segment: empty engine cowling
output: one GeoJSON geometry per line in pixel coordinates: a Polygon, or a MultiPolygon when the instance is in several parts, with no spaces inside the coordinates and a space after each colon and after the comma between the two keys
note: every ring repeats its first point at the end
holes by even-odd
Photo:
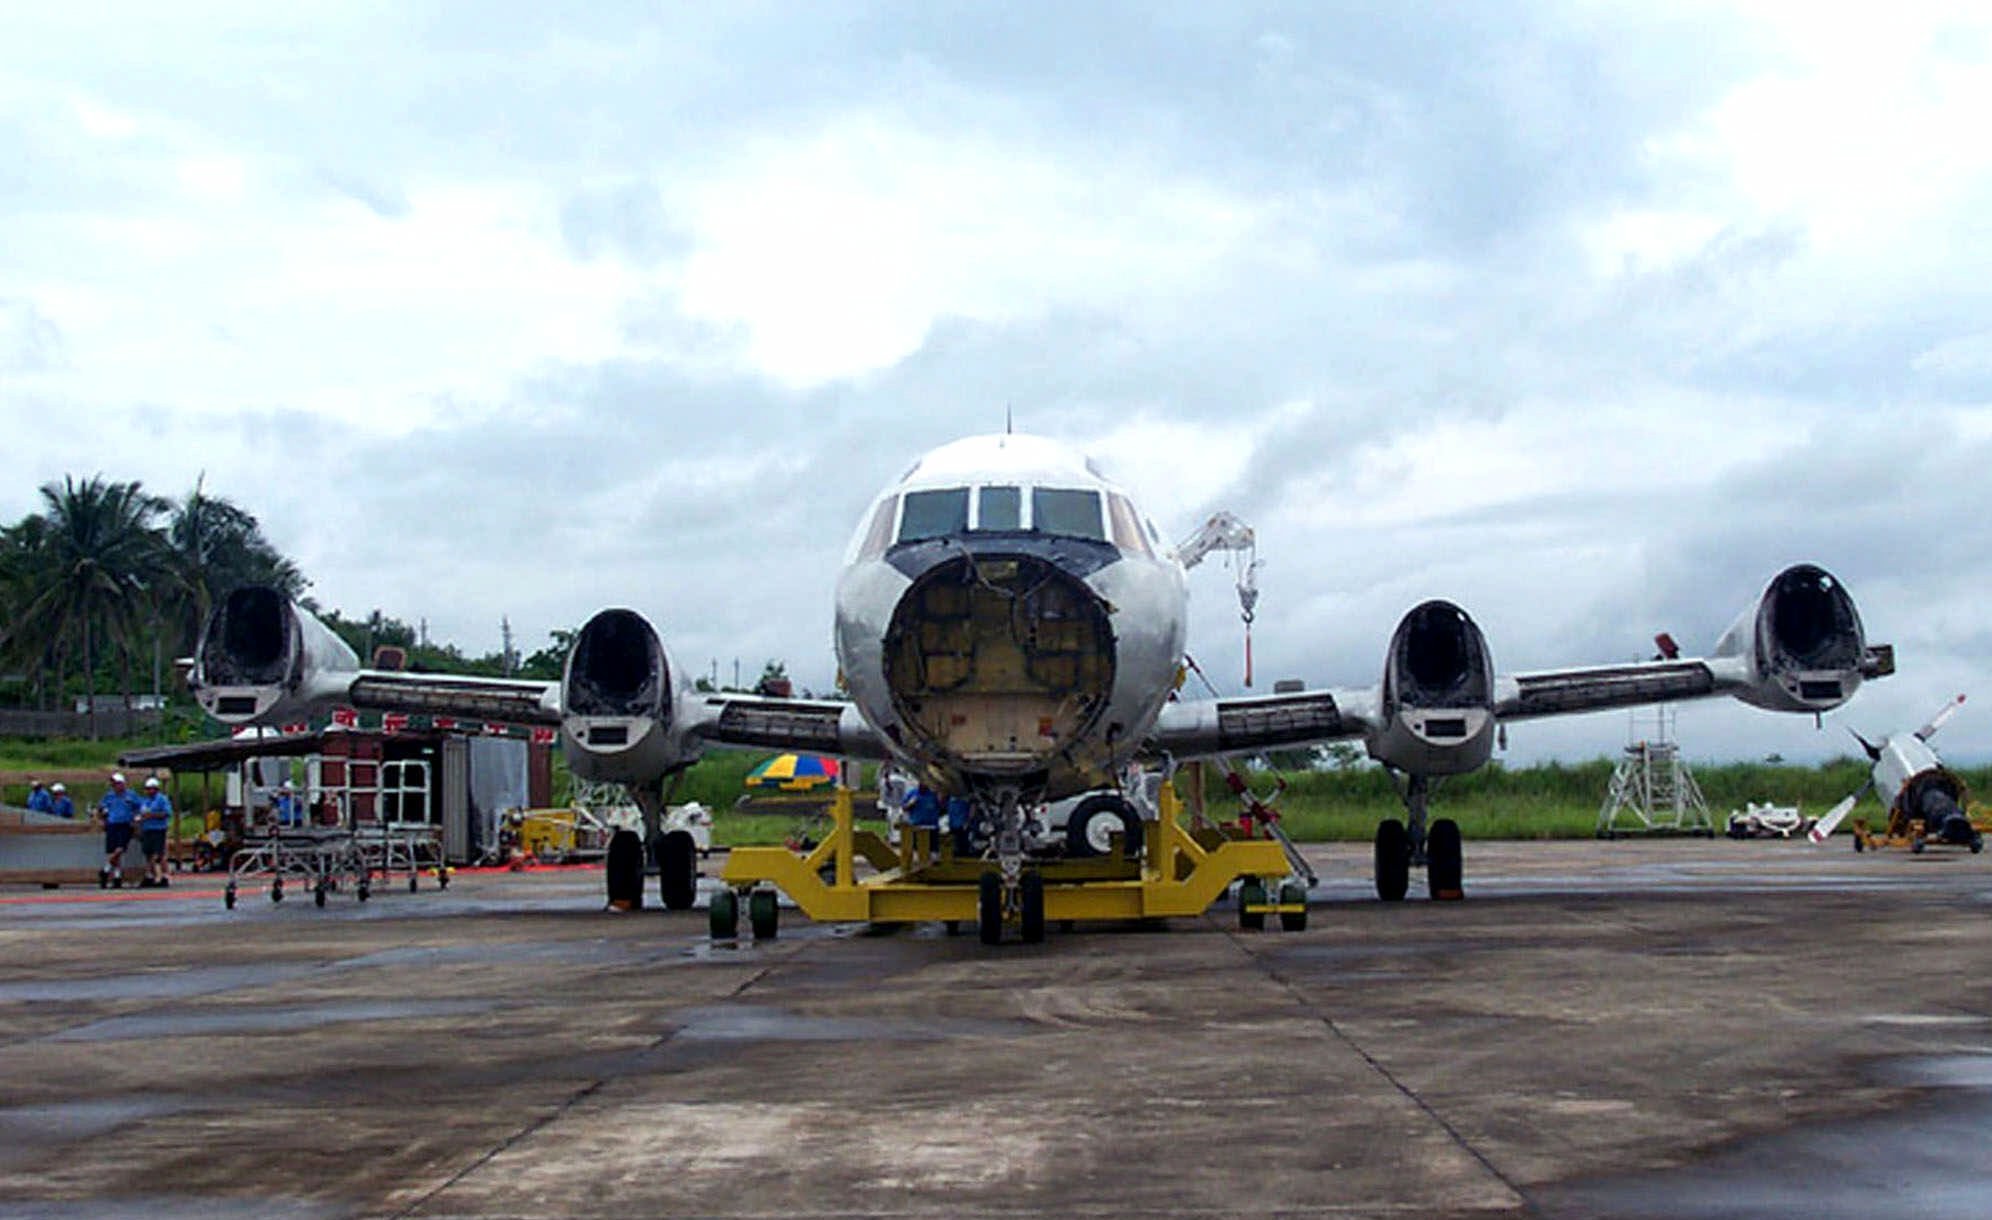
{"type": "Polygon", "coordinates": [[[1457,774],[1478,768],[1491,756],[1496,728],[1493,712],[1494,670],[1484,635],[1466,612],[1450,602],[1435,600],[1422,603],[1404,616],[1391,639],[1383,676],[1384,729],[1368,743],[1371,757],[1401,770],[1428,775],[1457,774]]]}
{"type": "Polygon", "coordinates": [[[576,636],[562,680],[563,748],[572,771],[583,778],[607,782],[642,783],[652,781],[693,758],[673,730],[673,681],[671,667],[658,634],[642,616],[628,609],[608,609],[594,615],[576,636]]]}
{"type": "Polygon", "coordinates": [[[1861,620],[1851,596],[1837,579],[1820,567],[1803,564],[1787,568],[1772,580],[1756,604],[1744,611],[1716,645],[1715,656],[1742,657],[1749,663],[1751,680],[1735,697],[1755,706],[1776,711],[1822,712],[1839,706],[1854,694],[1867,674],[1869,659],[1861,620]]]}
{"type": "Polygon", "coordinates": [[[201,635],[188,685],[206,713],[229,725],[270,722],[305,717],[343,696],[360,667],[358,658],[342,639],[278,590],[258,585],[234,589],[211,611],[201,635]]]}

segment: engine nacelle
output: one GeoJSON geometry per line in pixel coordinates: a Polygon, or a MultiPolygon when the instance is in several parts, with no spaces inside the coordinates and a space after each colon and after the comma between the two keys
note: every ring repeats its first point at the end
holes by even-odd
{"type": "Polygon", "coordinates": [[[641,615],[629,609],[609,609],[596,613],[577,634],[562,678],[563,748],[572,771],[582,778],[605,782],[648,783],[696,759],[674,724],[673,671],[658,634],[641,615]]]}
{"type": "Polygon", "coordinates": [[[1802,564],[1787,568],[1772,580],[1756,604],[1744,611],[1717,643],[1714,656],[1740,658],[1748,665],[1749,684],[1735,692],[1737,698],[1754,706],[1774,711],[1823,712],[1839,706],[1854,694],[1864,678],[1884,672],[1881,659],[1870,656],[1859,615],[1851,596],[1837,579],[1816,565],[1802,564]]]}
{"type": "Polygon", "coordinates": [[[227,724],[265,723],[305,718],[344,695],[360,665],[358,657],[338,635],[275,588],[245,585],[232,591],[213,609],[204,625],[188,685],[207,714],[227,724]]]}
{"type": "Polygon", "coordinates": [[[1491,756],[1497,728],[1493,713],[1495,672],[1483,633],[1464,611],[1450,602],[1435,600],[1418,605],[1401,619],[1388,648],[1382,683],[1383,730],[1367,743],[1370,755],[1388,766],[1419,774],[1440,775],[1468,772],[1482,766],[1491,756]]]}

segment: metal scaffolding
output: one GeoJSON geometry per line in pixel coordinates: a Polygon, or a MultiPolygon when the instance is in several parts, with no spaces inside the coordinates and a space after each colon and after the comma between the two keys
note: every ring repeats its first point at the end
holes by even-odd
{"type": "Polygon", "coordinates": [[[1705,800],[1674,739],[1674,710],[1663,705],[1647,715],[1633,713],[1627,746],[1614,772],[1598,818],[1596,834],[1603,839],[1631,833],[1673,833],[1712,837],[1715,829],[1705,800]],[[1640,737],[1640,730],[1647,725],[1653,729],[1651,738],[1640,737]]]}

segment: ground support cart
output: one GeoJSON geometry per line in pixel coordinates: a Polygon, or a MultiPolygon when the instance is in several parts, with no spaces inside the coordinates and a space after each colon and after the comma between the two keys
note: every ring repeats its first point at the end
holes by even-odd
{"type": "MultiPolygon", "coordinates": [[[[1943,848],[1953,846],[1935,838],[1927,837],[1924,819],[1910,816],[1899,808],[1892,813],[1885,828],[1879,831],[1871,829],[1865,817],[1853,821],[1853,845],[1856,852],[1889,848],[1906,848],[1913,853],[1921,854],[1929,847],[1943,848]]],[[[1977,835],[1967,849],[1977,855],[1983,848],[1984,835],[1992,834],[1992,817],[1983,806],[1973,803],[1968,810],[1969,820],[1977,835]]]]}
{"type": "Polygon", "coordinates": [[[377,878],[382,882],[391,882],[397,873],[405,873],[408,892],[417,892],[421,873],[432,871],[440,888],[447,888],[451,873],[444,861],[438,834],[434,828],[371,826],[354,831],[355,842],[370,878],[377,878]]]}
{"type": "Polygon", "coordinates": [[[234,908],[243,881],[268,877],[271,902],[283,901],[287,881],[296,883],[312,894],[315,905],[324,906],[327,894],[340,888],[342,882],[349,883],[360,902],[369,896],[369,868],[354,834],[346,829],[286,829],[242,848],[231,858],[229,877],[224,893],[224,906],[234,908]]]}
{"type": "Polygon", "coordinates": [[[815,922],[944,922],[951,928],[974,921],[985,943],[998,943],[1008,925],[1027,943],[1042,940],[1046,921],[1133,921],[1200,915],[1239,881],[1241,925],[1263,926],[1265,914],[1277,914],[1289,930],[1304,926],[1306,888],[1294,879],[1285,848],[1274,838],[1240,838],[1216,827],[1185,828],[1172,787],[1162,786],[1158,819],[1143,821],[1144,843],[1131,859],[1117,833],[1115,850],[1104,857],[1026,861],[1020,874],[1007,882],[995,861],[955,856],[951,836],[906,826],[896,848],[874,832],[855,827],[850,790],[839,789],[832,804],[830,834],[807,851],[768,847],[733,848],[711,906],[713,936],[719,940],[736,936],[739,908],[746,904],[756,938],[776,935],[778,889],[815,922]],[[859,876],[860,859],[871,871],[859,876]]]}

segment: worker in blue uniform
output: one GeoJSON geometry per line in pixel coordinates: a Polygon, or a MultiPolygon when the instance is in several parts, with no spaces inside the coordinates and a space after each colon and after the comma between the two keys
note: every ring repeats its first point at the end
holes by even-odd
{"type": "Polygon", "coordinates": [[[171,800],[162,790],[157,777],[149,777],[144,784],[145,793],[139,803],[138,814],[139,838],[146,863],[146,875],[140,887],[168,887],[166,844],[169,824],[174,811],[171,800]]]}
{"type": "Polygon", "coordinates": [[[113,773],[109,788],[97,804],[99,819],[104,828],[106,861],[99,875],[100,887],[121,888],[123,884],[122,857],[134,834],[140,798],[128,788],[123,773],[113,773]]]}
{"type": "Polygon", "coordinates": [[[68,796],[65,783],[57,782],[50,787],[51,805],[49,812],[54,816],[73,820],[76,812],[73,800],[68,796]]]}
{"type": "Polygon", "coordinates": [[[31,812],[46,814],[52,812],[52,798],[50,793],[38,779],[30,779],[30,790],[24,807],[31,812]]]}
{"type": "Polygon", "coordinates": [[[282,784],[271,811],[278,830],[300,828],[306,825],[304,804],[296,793],[294,784],[287,779],[282,784]]]}

